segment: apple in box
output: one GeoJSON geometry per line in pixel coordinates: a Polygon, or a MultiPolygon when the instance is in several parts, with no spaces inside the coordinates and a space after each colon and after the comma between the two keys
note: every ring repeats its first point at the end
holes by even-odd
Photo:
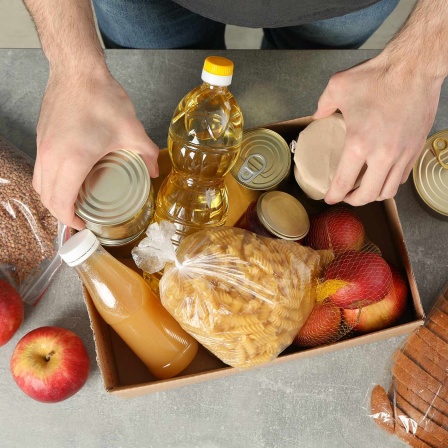
{"type": "Polygon", "coordinates": [[[18,293],[10,284],[5,281],[0,279],[0,347],[7,343],[14,335],[23,322],[24,316],[24,305],[22,300],[18,293]]]}
{"type": "Polygon", "coordinates": [[[58,402],[66,399],[78,392],[86,382],[90,368],[89,357],[82,341],[77,335],[67,329],[51,326],[37,328],[28,333],[19,341],[12,355],[10,366],[13,378],[23,392],[37,401],[51,403],[58,402]]]}
{"type": "Polygon", "coordinates": [[[368,252],[346,251],[335,258],[328,266],[325,272],[324,281],[317,286],[317,296],[318,302],[322,302],[327,299],[337,306],[350,309],[363,307],[379,301],[384,298],[391,288],[392,282],[392,275],[388,264],[381,256],[375,253],[368,252]]]}
{"type": "Polygon", "coordinates": [[[344,321],[353,329],[361,333],[367,333],[383,329],[389,327],[397,321],[403,313],[406,307],[407,298],[409,293],[407,283],[405,279],[400,273],[396,267],[390,265],[392,276],[392,286],[387,294],[381,301],[364,307],[359,309],[344,309],[343,312],[344,321]]]}
{"type": "Polygon", "coordinates": [[[327,301],[326,303],[316,304],[307,320],[298,333],[293,342],[300,347],[313,347],[330,343],[336,341],[339,337],[339,332],[341,321],[341,309],[327,301]]]}
{"type": "Polygon", "coordinates": [[[332,249],[336,255],[349,250],[360,250],[364,244],[365,240],[365,231],[364,226],[360,219],[351,211],[345,207],[341,206],[334,206],[324,211],[311,216],[310,221],[310,228],[305,240],[304,244],[316,250],[325,249],[332,249]]]}

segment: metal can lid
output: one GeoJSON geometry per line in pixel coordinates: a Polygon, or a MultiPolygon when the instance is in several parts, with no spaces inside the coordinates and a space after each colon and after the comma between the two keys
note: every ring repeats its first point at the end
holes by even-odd
{"type": "Polygon", "coordinates": [[[448,216],[448,128],[435,134],[428,138],[421,154],[417,160],[413,168],[413,180],[417,191],[422,200],[433,210],[441,215],[448,216]]]}
{"type": "Polygon", "coordinates": [[[302,204],[294,197],[284,192],[277,191],[273,191],[262,194],[257,202],[257,215],[262,224],[273,234],[281,238],[291,240],[298,240],[304,238],[309,231],[310,223],[308,215],[302,204]]]}
{"type": "Polygon", "coordinates": [[[268,129],[261,128],[244,131],[239,156],[231,171],[234,178],[242,185],[250,189],[257,190],[269,190],[275,188],[283,180],[288,176],[291,166],[291,153],[287,142],[277,133],[268,129]]]}
{"type": "Polygon", "coordinates": [[[129,220],[139,212],[147,200],[150,191],[151,181],[145,164],[139,155],[127,150],[118,150],[108,154],[96,163],[86,178],[79,192],[75,207],[75,213],[85,221],[105,225],[115,225],[129,220]]]}

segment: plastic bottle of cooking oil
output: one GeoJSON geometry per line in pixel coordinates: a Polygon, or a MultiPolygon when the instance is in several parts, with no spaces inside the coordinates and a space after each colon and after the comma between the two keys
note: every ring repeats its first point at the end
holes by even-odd
{"type": "Polygon", "coordinates": [[[166,379],[174,376],[186,368],[194,358],[198,349],[198,343],[186,332],[180,326],[162,305],[159,299],[141,276],[120,262],[102,248],[94,234],[87,228],[73,235],[60,249],[59,254],[68,265],[74,267],[86,287],[99,314],[118,334],[158,379],[166,379]]]}
{"type": "Polygon", "coordinates": [[[237,159],[242,139],[243,127],[243,119],[241,111],[235,99],[228,89],[233,76],[233,62],[223,57],[210,56],[206,58],[202,73],[203,84],[188,93],[181,101],[175,111],[169,128],[168,147],[173,167],[171,172],[160,188],[156,202],[155,221],[167,220],[176,225],[176,234],[173,238],[173,242],[176,246],[186,235],[205,228],[224,225],[228,212],[228,194],[223,178],[230,170],[237,159]]]}

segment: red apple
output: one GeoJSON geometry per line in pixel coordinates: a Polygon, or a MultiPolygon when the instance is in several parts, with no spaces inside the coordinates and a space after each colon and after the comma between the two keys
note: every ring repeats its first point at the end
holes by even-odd
{"type": "Polygon", "coordinates": [[[21,325],[24,318],[24,305],[22,300],[18,293],[10,284],[3,280],[0,280],[0,346],[2,346],[8,342],[13,336],[21,325]]]}
{"type": "Polygon", "coordinates": [[[337,340],[341,321],[341,310],[340,308],[329,303],[316,304],[310,315],[305,323],[298,333],[294,341],[296,345],[304,347],[312,347],[329,343],[337,340]]]}
{"type": "Polygon", "coordinates": [[[322,301],[327,298],[335,305],[344,308],[360,308],[377,302],[384,298],[390,289],[392,282],[392,275],[389,266],[385,260],[377,254],[368,252],[347,251],[336,257],[328,266],[325,272],[324,282],[317,286],[318,301],[322,301]]]}
{"type": "Polygon", "coordinates": [[[310,221],[310,228],[306,238],[305,244],[317,250],[322,249],[331,249],[337,254],[350,250],[360,250],[364,243],[365,239],[365,230],[363,225],[359,218],[350,210],[342,206],[334,206],[325,211],[311,216],[310,221]]]}
{"type": "Polygon", "coordinates": [[[86,382],[90,368],[89,357],[82,341],[77,335],[67,329],[51,326],[37,328],[25,335],[18,343],[13,353],[10,364],[12,375],[15,381],[25,394],[38,401],[50,403],[58,402],[66,399],[78,392],[86,382]]]}
{"type": "Polygon", "coordinates": [[[405,310],[408,293],[408,288],[406,280],[394,266],[390,266],[392,274],[392,286],[389,292],[381,301],[364,307],[360,309],[347,309],[343,310],[344,321],[353,329],[361,333],[367,333],[389,327],[399,319],[405,310]]]}

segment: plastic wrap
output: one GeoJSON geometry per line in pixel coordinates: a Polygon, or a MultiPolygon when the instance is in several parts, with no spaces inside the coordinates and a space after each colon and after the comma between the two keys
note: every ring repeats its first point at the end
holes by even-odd
{"type": "Polygon", "coordinates": [[[22,152],[0,137],[0,276],[6,280],[15,287],[24,301],[33,304],[37,302],[46,290],[54,274],[61,264],[61,260],[57,253],[58,248],[69,236],[69,229],[59,223],[42,204],[39,197],[32,187],[33,167],[33,161],[22,152]]]}
{"type": "Polygon", "coordinates": [[[315,289],[329,251],[321,253],[292,242],[261,237],[249,231],[231,227],[223,227],[200,231],[185,238],[175,253],[171,241],[175,226],[164,222],[149,226],[146,237],[132,252],[137,265],[148,273],[157,272],[167,263],[160,284],[160,295],[162,303],[182,327],[226,364],[242,369],[269,362],[290,344],[309,316],[315,303],[315,289]]]}
{"type": "Polygon", "coordinates": [[[349,335],[373,332],[393,325],[400,317],[405,309],[408,295],[408,286],[404,276],[392,265],[384,260],[378,247],[369,240],[362,222],[355,212],[343,206],[333,206],[322,212],[311,216],[310,230],[303,243],[317,250],[331,250],[335,256],[334,260],[327,266],[317,286],[316,297],[317,304],[307,323],[298,334],[295,343],[303,347],[311,347],[334,342],[349,335]]]}
{"type": "Polygon", "coordinates": [[[388,432],[397,436],[413,447],[423,447],[444,448],[448,446],[448,310],[448,290],[446,286],[434,305],[423,326],[410,335],[403,344],[394,354],[388,365],[388,381],[385,389],[380,385],[376,385],[373,389],[371,395],[369,415],[373,418],[376,424],[388,432]]]}

